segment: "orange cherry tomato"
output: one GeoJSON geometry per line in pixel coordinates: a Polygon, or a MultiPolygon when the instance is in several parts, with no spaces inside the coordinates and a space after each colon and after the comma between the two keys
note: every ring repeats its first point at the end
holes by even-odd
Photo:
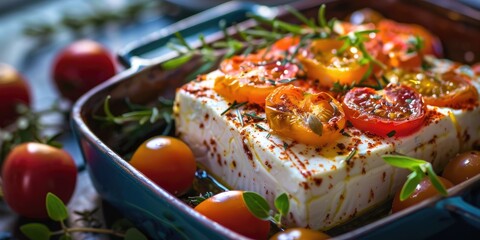
{"type": "Polygon", "coordinates": [[[442,74],[437,74],[429,72],[419,71],[409,71],[395,70],[389,72],[384,75],[387,79],[391,79],[391,82],[398,82],[399,84],[408,86],[414,89],[421,94],[426,104],[435,106],[455,108],[456,109],[468,107],[476,104],[478,99],[478,94],[476,88],[471,84],[469,79],[465,75],[457,74],[453,71],[442,74]]]}
{"type": "Polygon", "coordinates": [[[26,105],[30,105],[30,93],[29,86],[22,76],[12,67],[8,65],[4,64],[0,64],[0,115],[1,113],[0,122],[0,127],[4,127],[11,123],[15,121],[18,116],[16,109],[16,105],[20,103],[26,105]]]}
{"type": "Polygon", "coordinates": [[[343,85],[355,83],[360,81],[369,68],[368,64],[360,64],[359,61],[361,59],[362,55],[361,51],[355,47],[350,47],[338,55],[338,50],[342,47],[343,41],[332,39],[319,39],[312,42],[312,43],[308,50],[303,51],[299,56],[299,60],[304,67],[308,78],[313,79],[318,79],[321,86],[327,87],[331,87],[337,82],[343,85]]]}
{"type": "MultiPolygon", "coordinates": [[[[400,196],[401,188],[396,193],[392,205],[392,213],[395,213],[407,208],[415,205],[429,198],[439,195],[439,194],[435,187],[431,183],[427,176],[417,185],[417,186],[411,196],[403,201],[400,200],[400,196]]],[[[443,184],[446,189],[450,188],[454,185],[450,181],[442,177],[438,177],[443,184]]]]}
{"type": "Polygon", "coordinates": [[[195,207],[195,210],[212,220],[240,234],[253,239],[267,239],[270,229],[270,222],[262,220],[254,216],[248,209],[243,199],[243,191],[227,191],[215,195],[205,200],[195,207]]]}
{"type": "Polygon", "coordinates": [[[438,56],[442,56],[441,44],[437,37],[432,34],[424,28],[418,25],[412,24],[406,24],[398,23],[394,21],[386,19],[383,19],[377,23],[378,37],[384,42],[383,51],[389,58],[388,64],[393,67],[410,68],[420,67],[422,61],[423,55],[430,54],[438,56]],[[420,46],[420,49],[415,48],[420,46]]]}
{"type": "Polygon", "coordinates": [[[454,184],[458,184],[469,179],[474,177],[480,173],[480,151],[470,151],[458,155],[450,161],[446,166],[442,175],[442,176],[450,181],[454,184]]]}
{"type": "Polygon", "coordinates": [[[274,59],[283,58],[288,55],[290,54],[294,54],[297,47],[300,42],[300,38],[296,36],[287,36],[272,44],[270,47],[259,50],[258,55],[262,56],[265,59],[270,59],[270,60],[274,59]]]}
{"type": "Polygon", "coordinates": [[[314,145],[323,145],[334,140],[340,136],[340,132],[344,127],[346,122],[344,112],[339,102],[327,93],[323,92],[313,94],[307,93],[300,88],[290,85],[280,87],[275,90],[268,96],[265,109],[267,121],[273,132],[282,136],[290,138],[302,143],[314,145]]]}
{"type": "Polygon", "coordinates": [[[195,177],[196,163],[191,149],[183,142],[176,138],[164,136],[157,136],[147,140],[139,146],[133,155],[130,161],[131,165],[141,172],[155,183],[169,192],[177,196],[186,192],[191,186],[195,177]]]}
{"type": "Polygon", "coordinates": [[[304,228],[291,228],[277,233],[270,238],[270,240],[323,240],[330,239],[330,236],[322,232],[304,228]]]}
{"type": "Polygon", "coordinates": [[[400,85],[394,85],[390,84],[382,90],[376,91],[371,88],[353,88],[346,94],[343,102],[343,106],[348,120],[357,128],[364,131],[367,131],[380,136],[388,136],[392,134],[396,136],[403,136],[408,135],[414,132],[422,126],[426,116],[426,106],[419,94],[409,87],[400,85]]]}
{"type": "Polygon", "coordinates": [[[257,103],[258,105],[263,105],[267,96],[279,85],[283,85],[288,84],[295,79],[298,69],[297,65],[288,62],[283,64],[282,61],[273,61],[271,62],[264,62],[257,64],[245,63],[241,63],[239,68],[224,66],[224,69],[233,69],[233,70],[224,75],[220,76],[215,79],[214,88],[215,91],[230,101],[257,103]]]}

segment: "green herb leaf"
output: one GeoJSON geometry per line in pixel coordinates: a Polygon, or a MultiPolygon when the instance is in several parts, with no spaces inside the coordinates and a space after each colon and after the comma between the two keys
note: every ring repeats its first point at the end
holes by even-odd
{"type": "Polygon", "coordinates": [[[245,113],[244,115],[250,118],[257,120],[265,120],[265,118],[263,117],[258,116],[255,112],[251,112],[253,113],[245,113]]]}
{"type": "Polygon", "coordinates": [[[325,4],[322,4],[319,9],[318,17],[318,21],[319,25],[323,28],[327,28],[328,27],[327,22],[325,16],[325,11],[326,7],[325,4]]]}
{"type": "Polygon", "coordinates": [[[269,131],[268,130],[261,126],[262,125],[256,124],[254,125],[261,130],[265,131],[269,131]]]}
{"type": "Polygon", "coordinates": [[[161,68],[165,70],[168,70],[175,69],[185,64],[191,60],[193,56],[193,54],[189,53],[185,54],[185,55],[172,59],[161,64],[161,68]]]}
{"type": "Polygon", "coordinates": [[[70,236],[72,235],[64,234],[60,236],[59,240],[71,240],[74,239],[70,236]]]}
{"type": "Polygon", "coordinates": [[[306,25],[313,29],[315,29],[316,26],[315,26],[314,22],[313,22],[309,20],[302,14],[299,11],[288,5],[287,4],[286,8],[288,12],[289,12],[306,25]]]}
{"type": "Polygon", "coordinates": [[[46,225],[38,223],[31,223],[20,226],[20,231],[31,240],[49,240],[51,235],[51,233],[49,229],[46,225]]]}
{"type": "Polygon", "coordinates": [[[437,190],[441,195],[446,196],[448,195],[448,193],[445,187],[436,174],[433,169],[431,164],[428,164],[426,168],[427,172],[427,176],[428,176],[430,181],[432,184],[437,190]]]}
{"type": "Polygon", "coordinates": [[[389,137],[393,137],[396,133],[396,132],[397,131],[393,130],[387,133],[388,138],[389,137]]]}
{"type": "Polygon", "coordinates": [[[427,163],[426,161],[409,157],[408,156],[394,155],[383,155],[382,157],[386,162],[395,167],[408,169],[413,170],[416,168],[420,167],[420,165],[427,163]]]}
{"type": "Polygon", "coordinates": [[[48,215],[52,220],[57,221],[63,221],[67,219],[68,217],[68,212],[66,207],[62,200],[51,192],[48,192],[46,198],[46,206],[48,214],[48,215]]]}
{"type": "Polygon", "coordinates": [[[129,228],[126,232],[124,238],[124,240],[148,240],[148,238],[141,232],[136,228],[129,228]]]}
{"type": "Polygon", "coordinates": [[[243,193],[243,199],[246,204],[247,207],[252,214],[258,218],[264,220],[266,220],[270,219],[270,208],[267,201],[260,195],[259,194],[254,192],[247,191],[243,193]]]}
{"type": "Polygon", "coordinates": [[[274,204],[279,213],[283,216],[286,216],[288,213],[290,205],[289,206],[289,202],[288,195],[285,193],[283,193],[277,197],[274,202],[274,204]]]}
{"type": "Polygon", "coordinates": [[[345,159],[345,160],[347,163],[348,165],[349,163],[354,156],[356,155],[357,151],[356,149],[352,149],[352,150],[349,154],[345,159]]]}
{"type": "Polygon", "coordinates": [[[279,29],[284,30],[293,34],[297,35],[301,35],[302,33],[302,29],[300,26],[292,24],[287,23],[282,21],[276,20],[273,23],[274,30],[275,29],[279,29]]]}
{"type": "Polygon", "coordinates": [[[323,125],[321,121],[315,115],[311,114],[309,114],[307,120],[307,124],[311,131],[320,136],[322,136],[323,132],[323,125]]]}
{"type": "Polygon", "coordinates": [[[403,201],[409,197],[415,190],[417,186],[420,182],[422,179],[422,175],[424,174],[417,172],[419,171],[414,171],[408,175],[407,179],[402,188],[400,194],[400,200],[403,201]]]}

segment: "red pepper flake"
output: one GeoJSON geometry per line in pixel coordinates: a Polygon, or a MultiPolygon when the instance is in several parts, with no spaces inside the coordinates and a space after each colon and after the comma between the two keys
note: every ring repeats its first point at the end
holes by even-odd
{"type": "Polygon", "coordinates": [[[308,190],[310,188],[307,182],[302,182],[299,184],[304,190],[308,190]]]}
{"type": "Polygon", "coordinates": [[[373,189],[370,189],[370,193],[369,197],[368,202],[369,203],[374,200],[374,193],[373,189]]]}
{"type": "Polygon", "coordinates": [[[316,186],[320,186],[323,181],[323,179],[321,178],[315,178],[313,179],[314,181],[316,186]]]}
{"type": "Polygon", "coordinates": [[[256,165],[254,161],[253,160],[253,155],[249,148],[245,142],[246,141],[242,141],[244,151],[248,158],[251,162],[253,167],[257,166],[256,165]]]}
{"type": "Polygon", "coordinates": [[[272,165],[267,161],[265,161],[264,165],[265,163],[265,167],[266,165],[268,169],[272,169],[272,165]]]}

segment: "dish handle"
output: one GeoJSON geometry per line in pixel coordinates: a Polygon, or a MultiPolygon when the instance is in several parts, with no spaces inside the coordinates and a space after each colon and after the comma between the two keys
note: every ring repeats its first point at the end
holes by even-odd
{"type": "Polygon", "coordinates": [[[436,204],[437,207],[445,209],[462,219],[469,224],[480,230],[480,209],[474,206],[467,202],[460,196],[454,196],[456,197],[451,197],[443,200],[436,204]]]}

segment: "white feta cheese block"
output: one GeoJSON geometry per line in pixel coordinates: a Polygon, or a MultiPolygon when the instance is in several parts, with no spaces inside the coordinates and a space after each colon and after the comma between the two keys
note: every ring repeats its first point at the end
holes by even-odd
{"type": "MultiPolygon", "coordinates": [[[[204,79],[191,82],[177,90],[174,109],[177,131],[180,137],[192,147],[199,163],[219,180],[230,188],[254,191],[264,196],[272,203],[274,198],[282,193],[287,193],[290,200],[290,212],[286,218],[288,225],[307,227],[314,229],[325,230],[345,222],[366,211],[388,200],[405,180],[408,171],[391,167],[380,157],[385,154],[398,153],[431,161],[435,169],[440,170],[446,165],[447,161],[457,153],[461,147],[457,132],[457,125],[453,123],[447,110],[429,107],[427,121],[419,131],[407,137],[399,137],[383,138],[364,133],[352,127],[345,129],[345,135],[322,147],[303,145],[273,134],[269,134],[269,128],[265,120],[249,118],[245,114],[252,113],[265,118],[264,109],[255,105],[247,105],[224,112],[231,105],[212,89],[215,77],[220,73],[216,71],[207,75],[204,79]],[[347,157],[352,153],[356,153],[351,158],[347,157]]],[[[466,131],[477,130],[479,125],[470,120],[471,124],[467,126],[466,131]]],[[[465,114],[459,111],[457,119],[465,114]]],[[[473,114],[479,114],[477,108],[473,114]]]]}

